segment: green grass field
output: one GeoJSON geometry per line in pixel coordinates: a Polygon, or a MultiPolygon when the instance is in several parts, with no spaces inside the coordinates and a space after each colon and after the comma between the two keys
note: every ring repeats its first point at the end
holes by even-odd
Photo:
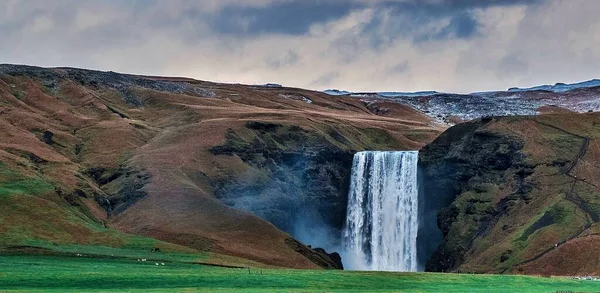
{"type": "Polygon", "coordinates": [[[414,273],[357,272],[341,271],[316,271],[306,270],[226,268],[194,264],[186,261],[181,255],[175,256],[156,254],[155,259],[142,262],[134,258],[89,256],[47,255],[0,255],[0,292],[199,292],[490,292],[555,292],[559,291],[582,292],[600,292],[600,282],[571,280],[566,278],[539,278],[535,277],[414,273]]]}

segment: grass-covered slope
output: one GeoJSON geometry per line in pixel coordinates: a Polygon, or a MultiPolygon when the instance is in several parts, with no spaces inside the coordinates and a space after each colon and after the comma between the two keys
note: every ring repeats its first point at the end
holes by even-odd
{"type": "Polygon", "coordinates": [[[438,209],[437,222],[443,235],[442,243],[433,254],[427,265],[428,270],[448,271],[574,275],[599,274],[600,259],[594,245],[598,243],[598,230],[600,218],[600,113],[583,114],[554,114],[535,117],[506,117],[477,120],[451,128],[421,151],[421,162],[424,172],[424,195],[431,209],[438,209]]]}
{"type": "Polygon", "coordinates": [[[261,264],[245,260],[197,250],[141,236],[125,234],[107,227],[81,207],[73,206],[63,199],[57,196],[52,184],[36,177],[27,177],[15,171],[0,162],[0,232],[2,236],[0,240],[0,255],[13,254],[71,255],[82,254],[96,256],[113,256],[131,258],[157,258],[172,260],[179,260],[183,259],[206,264],[248,266],[261,267],[261,264]],[[150,253],[152,249],[158,248],[162,253],[150,253]]]}
{"type": "MultiPolygon", "coordinates": [[[[345,154],[365,148],[418,148],[434,138],[441,129],[423,114],[401,105],[386,106],[386,114],[377,115],[377,105],[368,106],[356,98],[336,98],[320,93],[296,89],[215,84],[187,79],[130,76],[109,72],[99,72],[65,68],[49,69],[20,66],[0,65],[0,247],[6,251],[24,246],[48,248],[71,245],[148,250],[157,246],[166,251],[209,252],[244,258],[275,266],[314,268],[319,266],[295,250],[312,251],[307,248],[290,247],[290,235],[252,213],[232,208],[222,202],[224,191],[250,185],[264,191],[271,179],[299,181],[299,176],[279,176],[277,170],[285,170],[284,161],[290,154],[318,158],[322,148],[345,154]],[[247,145],[268,146],[263,165],[256,154],[244,155],[236,145],[244,149],[247,145]],[[251,127],[259,124],[279,125],[276,135],[251,127]],[[229,147],[230,151],[216,154],[218,147],[229,147]],[[313,141],[318,141],[319,147],[306,148],[313,141]]],[[[339,190],[324,188],[319,194],[320,198],[337,197],[339,190]]],[[[340,177],[337,164],[326,170],[338,172],[330,178],[340,177]]],[[[280,197],[294,197],[291,190],[280,197]]]]}

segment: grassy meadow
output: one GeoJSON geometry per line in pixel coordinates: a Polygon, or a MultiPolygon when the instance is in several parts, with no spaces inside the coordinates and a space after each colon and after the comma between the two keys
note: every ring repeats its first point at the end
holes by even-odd
{"type": "Polygon", "coordinates": [[[108,248],[88,248],[90,254],[74,253],[84,247],[62,249],[69,252],[44,253],[37,255],[27,255],[9,254],[0,255],[0,292],[484,292],[488,293],[499,292],[600,292],[600,282],[572,280],[565,278],[549,278],[497,275],[471,275],[449,274],[364,272],[245,268],[229,268],[204,265],[195,263],[196,257],[204,258],[205,256],[163,253],[137,252],[130,257],[126,255],[128,251],[119,252],[108,248]],[[138,257],[147,257],[147,261],[138,260],[138,257]]]}

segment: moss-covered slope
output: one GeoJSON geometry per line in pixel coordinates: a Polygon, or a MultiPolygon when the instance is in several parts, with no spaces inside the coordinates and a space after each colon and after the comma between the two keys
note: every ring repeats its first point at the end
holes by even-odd
{"type": "Polygon", "coordinates": [[[557,114],[534,117],[505,117],[481,119],[450,128],[421,152],[421,163],[425,209],[439,211],[424,218],[424,224],[430,226],[434,220],[441,231],[441,239],[434,235],[421,234],[433,241],[442,240],[441,245],[433,252],[427,263],[427,269],[433,271],[448,271],[545,274],[599,274],[600,261],[592,249],[584,249],[590,241],[595,243],[600,211],[600,176],[598,170],[600,163],[600,113],[583,114],[557,114]],[[565,260],[568,255],[571,261],[561,263],[558,258],[565,260]],[[592,257],[580,257],[582,253],[592,257]]]}

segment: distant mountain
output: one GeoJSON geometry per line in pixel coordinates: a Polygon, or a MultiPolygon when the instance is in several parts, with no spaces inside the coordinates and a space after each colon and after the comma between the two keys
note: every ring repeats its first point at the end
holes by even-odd
{"type": "Polygon", "coordinates": [[[545,85],[528,88],[511,88],[507,91],[512,92],[535,91],[541,90],[541,91],[564,92],[570,91],[571,90],[583,88],[598,87],[600,86],[600,79],[594,79],[587,81],[573,84],[557,83],[554,85],[545,85]]]}
{"type": "Polygon", "coordinates": [[[337,96],[340,95],[351,95],[355,97],[377,95],[385,97],[412,97],[429,96],[433,95],[440,94],[440,92],[432,91],[407,92],[351,92],[343,90],[331,89],[323,91],[324,93],[337,96]]]}
{"type": "Polygon", "coordinates": [[[329,89],[324,91],[324,93],[331,95],[348,95],[351,93],[347,91],[343,91],[335,89],[329,89]]]}
{"type": "Polygon", "coordinates": [[[411,97],[430,96],[438,94],[442,94],[440,92],[432,91],[421,91],[419,92],[379,92],[379,96],[380,95],[387,97],[397,97],[402,96],[411,97]]]}
{"type": "MultiPolygon", "coordinates": [[[[515,92],[538,91],[547,91],[559,93],[565,92],[577,89],[585,88],[600,87],[600,79],[593,79],[591,80],[572,84],[558,83],[554,85],[543,85],[526,88],[522,88],[514,87],[507,90],[506,92],[515,92]]],[[[435,91],[402,92],[351,92],[343,90],[333,89],[329,89],[322,92],[332,95],[371,95],[375,94],[386,97],[406,97],[429,96],[443,93],[435,91]]],[[[467,95],[485,96],[502,92],[505,91],[484,91],[482,92],[474,92],[467,95]]]]}
{"type": "Polygon", "coordinates": [[[498,91],[480,92],[468,94],[460,94],[442,93],[434,91],[406,92],[387,92],[355,93],[339,90],[329,90],[324,92],[331,95],[344,95],[350,97],[357,97],[372,103],[383,100],[406,104],[421,111],[440,122],[452,124],[462,121],[466,121],[482,117],[491,116],[536,115],[541,113],[557,111],[588,112],[600,111],[600,80],[595,79],[589,81],[572,84],[564,84],[546,85],[529,88],[512,88],[507,91],[498,91]]]}

